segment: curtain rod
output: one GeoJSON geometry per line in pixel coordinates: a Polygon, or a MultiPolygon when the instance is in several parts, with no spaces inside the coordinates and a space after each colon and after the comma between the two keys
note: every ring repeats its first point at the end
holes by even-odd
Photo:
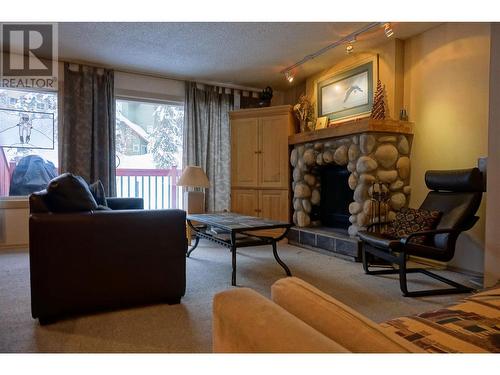
{"type": "MultiPolygon", "coordinates": [[[[59,60],[59,62],[66,62],[70,64],[82,64],[98,68],[102,68],[111,69],[116,72],[128,74],[132,74],[155,78],[171,80],[181,82],[186,82],[190,80],[186,79],[172,78],[158,74],[152,73],[139,72],[131,70],[121,69],[116,69],[111,66],[107,65],[94,65],[96,64],[77,60],[59,60]]],[[[262,91],[262,88],[247,87],[239,85],[223,83],[214,81],[205,81],[193,80],[197,83],[209,85],[222,87],[230,89],[235,89],[243,91],[258,92],[262,91]]]]}

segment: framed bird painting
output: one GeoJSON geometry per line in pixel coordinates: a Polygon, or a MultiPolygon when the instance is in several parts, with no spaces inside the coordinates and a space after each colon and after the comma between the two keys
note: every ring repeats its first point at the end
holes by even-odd
{"type": "Polygon", "coordinates": [[[373,76],[374,64],[373,60],[353,68],[339,73],[319,82],[317,87],[318,99],[318,117],[327,116],[331,121],[335,121],[352,117],[361,117],[366,114],[370,113],[373,101],[373,86],[374,78],[373,76]]]}

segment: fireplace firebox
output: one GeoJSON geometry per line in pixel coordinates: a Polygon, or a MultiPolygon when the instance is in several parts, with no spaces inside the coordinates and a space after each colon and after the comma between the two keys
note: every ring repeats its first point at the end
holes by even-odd
{"type": "Polygon", "coordinates": [[[327,165],[320,168],[321,192],[320,219],[323,226],[338,228],[347,229],[351,223],[349,221],[349,205],[353,200],[353,191],[349,188],[348,179],[350,173],[345,166],[335,165],[327,165]]]}

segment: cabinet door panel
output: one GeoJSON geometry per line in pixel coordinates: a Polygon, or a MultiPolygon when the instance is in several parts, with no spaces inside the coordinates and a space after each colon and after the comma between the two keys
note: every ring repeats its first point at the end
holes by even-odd
{"type": "Polygon", "coordinates": [[[264,218],[281,221],[289,222],[288,207],[289,203],[288,198],[288,190],[260,190],[259,195],[259,207],[261,211],[259,216],[264,218]]]}
{"type": "Polygon", "coordinates": [[[231,178],[233,187],[256,187],[258,183],[258,119],[242,119],[238,120],[233,120],[231,124],[231,168],[232,174],[231,178]]]}
{"type": "Polygon", "coordinates": [[[261,151],[259,161],[259,177],[260,187],[275,188],[287,188],[288,184],[288,120],[287,116],[274,116],[276,117],[262,118],[259,125],[259,150],[261,151]]]}
{"type": "MultiPolygon", "coordinates": [[[[288,190],[259,190],[259,210],[260,208],[259,216],[263,218],[287,222],[289,221],[288,210],[288,190]]],[[[275,229],[271,230],[264,230],[256,232],[258,235],[274,237],[280,237],[283,233],[283,229],[275,229]]]]}
{"type": "Polygon", "coordinates": [[[233,189],[231,196],[231,211],[235,213],[252,216],[258,216],[258,190],[242,189],[233,189]]]}

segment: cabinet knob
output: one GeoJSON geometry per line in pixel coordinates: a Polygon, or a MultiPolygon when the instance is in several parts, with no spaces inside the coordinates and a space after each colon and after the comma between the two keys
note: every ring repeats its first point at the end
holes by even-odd
{"type": "Polygon", "coordinates": [[[263,152],[261,151],[254,151],[255,154],[260,154],[263,152]]]}

